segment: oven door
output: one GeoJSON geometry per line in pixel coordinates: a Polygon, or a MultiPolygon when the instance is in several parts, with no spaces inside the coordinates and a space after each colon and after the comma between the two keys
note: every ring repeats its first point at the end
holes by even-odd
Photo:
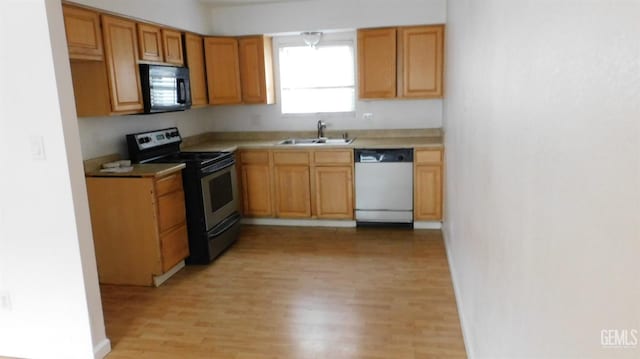
{"type": "Polygon", "coordinates": [[[202,177],[201,181],[207,231],[208,231],[238,210],[239,201],[236,168],[234,164],[202,177]]]}

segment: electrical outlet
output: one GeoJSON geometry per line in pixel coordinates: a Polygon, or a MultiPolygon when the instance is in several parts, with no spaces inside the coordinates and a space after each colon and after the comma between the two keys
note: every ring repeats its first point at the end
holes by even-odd
{"type": "Polygon", "coordinates": [[[365,120],[372,120],[373,118],[373,113],[363,113],[362,118],[365,120]]]}
{"type": "Polygon", "coordinates": [[[0,310],[11,311],[11,304],[10,293],[7,291],[0,291],[0,310]]]}

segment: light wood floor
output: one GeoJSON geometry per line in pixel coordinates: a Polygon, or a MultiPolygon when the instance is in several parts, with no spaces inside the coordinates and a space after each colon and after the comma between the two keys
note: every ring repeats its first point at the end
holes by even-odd
{"type": "Polygon", "coordinates": [[[158,288],[101,286],[107,333],[112,342],[112,352],[107,358],[208,358],[243,359],[274,358],[466,358],[444,245],[439,231],[396,229],[335,229],[245,226],[239,241],[219,259],[207,266],[188,266],[158,288]]]}

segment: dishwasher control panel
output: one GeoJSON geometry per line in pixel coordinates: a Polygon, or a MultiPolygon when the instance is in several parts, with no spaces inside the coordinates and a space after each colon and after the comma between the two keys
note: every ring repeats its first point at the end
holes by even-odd
{"type": "Polygon", "coordinates": [[[373,163],[396,162],[413,162],[413,149],[355,149],[355,162],[364,163],[373,163]]]}

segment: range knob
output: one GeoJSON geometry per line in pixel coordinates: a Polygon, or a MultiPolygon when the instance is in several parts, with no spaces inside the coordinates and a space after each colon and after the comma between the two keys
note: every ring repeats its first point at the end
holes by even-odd
{"type": "Polygon", "coordinates": [[[165,135],[166,138],[169,139],[174,136],[173,135],[171,132],[166,132],[165,135]]]}

